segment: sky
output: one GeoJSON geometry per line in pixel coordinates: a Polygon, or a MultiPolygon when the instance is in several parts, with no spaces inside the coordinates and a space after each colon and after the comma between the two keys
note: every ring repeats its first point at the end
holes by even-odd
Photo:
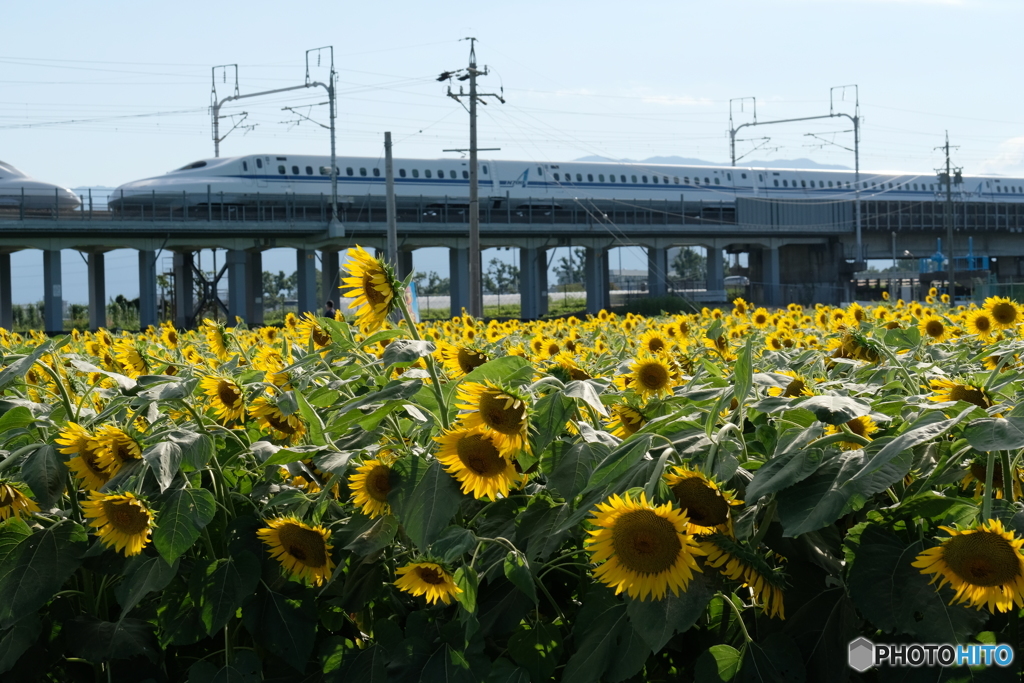
{"type": "MultiPolygon", "coordinates": [[[[729,158],[730,109],[734,124],[773,120],[853,112],[859,93],[862,169],[929,172],[943,163],[940,147],[948,130],[955,164],[969,174],[1024,175],[1024,96],[1019,83],[1019,36],[1024,4],[1016,0],[741,0],[650,2],[434,2],[345,3],[198,2],[182,0],[172,7],[109,1],[99,11],[60,1],[44,16],[29,3],[6,3],[0,57],[0,158],[35,177],[69,187],[114,186],[214,156],[209,109],[214,72],[218,99],[234,93],[235,67],[210,71],[216,65],[237,65],[239,93],[245,94],[302,84],[306,77],[306,50],[332,45],[338,78],[337,142],[339,155],[382,156],[384,130],[392,131],[396,157],[444,158],[444,149],[468,146],[468,115],[435,77],[468,64],[469,36],[477,37],[477,62],[490,68],[480,90],[503,93],[507,102],[480,107],[480,146],[501,148],[482,157],[557,162],[591,155],[635,159],[673,155],[726,163],[729,158]]],[[[239,123],[222,143],[222,156],[259,153],[328,154],[327,109],[322,88],[244,100],[223,107],[222,132],[239,123]]],[[[851,123],[840,119],[744,128],[739,135],[737,155],[748,160],[808,159],[853,167],[851,123]]],[[[13,257],[15,302],[36,301],[42,289],[40,252],[20,252],[13,257]]],[[[108,295],[137,296],[135,253],[124,250],[108,254],[108,295]]],[[[64,252],[64,288],[71,302],[85,290],[85,264],[72,252],[64,252]]],[[[417,269],[447,271],[443,250],[425,250],[414,257],[417,269]]],[[[310,78],[323,81],[329,74],[329,51],[309,53],[310,78]]],[[[293,255],[278,249],[263,258],[266,270],[293,270],[293,255]]],[[[622,267],[645,267],[642,251],[626,249],[622,267]]]]}

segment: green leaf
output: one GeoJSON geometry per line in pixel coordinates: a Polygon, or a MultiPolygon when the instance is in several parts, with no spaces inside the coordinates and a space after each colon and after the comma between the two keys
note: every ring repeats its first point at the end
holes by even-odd
{"type": "Polygon", "coordinates": [[[379,551],[393,542],[399,527],[398,520],[391,514],[378,518],[369,529],[355,538],[352,542],[348,543],[345,548],[362,557],[370,555],[379,551]]]}
{"type": "Polygon", "coordinates": [[[453,578],[456,584],[462,591],[458,596],[459,604],[469,613],[475,613],[477,604],[477,597],[479,582],[477,575],[474,569],[466,564],[458,568],[455,573],[453,578]]]}
{"type": "Polygon", "coordinates": [[[421,683],[477,683],[477,679],[472,674],[465,659],[448,645],[444,644],[435,651],[425,665],[419,679],[421,683]]]}
{"type": "Polygon", "coordinates": [[[31,489],[40,507],[45,510],[54,506],[64,491],[67,478],[67,468],[58,455],[53,445],[46,444],[39,447],[24,460],[21,466],[21,476],[31,489]]]}
{"type": "Polygon", "coordinates": [[[819,421],[833,425],[843,424],[857,417],[869,414],[871,410],[871,404],[865,401],[845,396],[813,396],[808,398],[795,401],[792,407],[797,407],[811,411],[819,421]]]}
{"type": "Polygon", "coordinates": [[[627,440],[614,449],[597,465],[592,474],[585,490],[594,490],[616,481],[624,475],[648,453],[654,438],[652,434],[642,434],[627,440]]]}
{"type": "Polygon", "coordinates": [[[408,339],[395,339],[385,347],[382,359],[384,367],[389,367],[396,364],[403,364],[412,363],[419,359],[430,355],[436,350],[436,346],[433,342],[408,339]]]}
{"type": "Polygon", "coordinates": [[[388,679],[385,667],[388,660],[388,653],[384,648],[378,645],[372,645],[344,663],[342,670],[333,680],[349,683],[387,683],[388,679]]]}
{"type": "Polygon", "coordinates": [[[607,410],[600,399],[600,394],[604,387],[593,380],[575,380],[569,382],[561,392],[565,396],[578,399],[583,401],[597,412],[600,416],[608,416],[607,410]]]}
{"type": "Polygon", "coordinates": [[[478,541],[476,536],[469,530],[460,526],[454,525],[446,528],[431,545],[430,550],[431,555],[439,557],[445,562],[453,563],[463,555],[473,550],[477,545],[478,541]]]}
{"type": "Polygon", "coordinates": [[[534,681],[547,681],[553,675],[560,657],[562,645],[561,630],[556,626],[542,622],[533,627],[523,624],[510,636],[507,645],[509,653],[518,664],[529,671],[530,679],[534,681]]]}
{"type": "Polygon", "coordinates": [[[456,480],[448,474],[437,460],[427,461],[419,456],[398,461],[394,469],[398,476],[398,480],[388,497],[394,513],[401,522],[406,532],[419,548],[425,549],[434,541],[456,513],[463,498],[456,480]]]}
{"type": "MultiPolygon", "coordinates": [[[[183,380],[171,380],[161,376],[161,381],[140,391],[136,395],[141,398],[150,401],[170,400],[187,398],[193,394],[200,379],[194,378],[183,380]]],[[[138,380],[139,387],[144,384],[142,376],[138,380]]],[[[133,387],[121,387],[130,390],[133,387]]]]}
{"type": "Polygon", "coordinates": [[[35,421],[35,418],[30,410],[24,406],[16,406],[0,416],[0,434],[4,434],[14,430],[26,428],[35,421]]]}
{"type": "Polygon", "coordinates": [[[575,445],[556,460],[554,468],[548,478],[548,485],[569,501],[587,488],[591,475],[598,463],[606,457],[611,450],[603,444],[583,442],[575,445]]]}
{"type": "Polygon", "coordinates": [[[162,591],[160,604],[157,609],[158,640],[161,647],[165,649],[170,646],[184,646],[196,643],[207,635],[198,611],[192,600],[183,577],[177,577],[162,591]]]}
{"type": "Polygon", "coordinates": [[[741,652],[728,645],[721,644],[712,646],[698,657],[696,662],[694,679],[696,683],[726,683],[733,680],[740,668],[743,656],[741,652]]]}
{"type": "Polygon", "coordinates": [[[84,529],[76,523],[66,520],[26,535],[26,525],[6,523],[0,527],[0,628],[8,628],[22,617],[36,611],[52,598],[79,566],[86,547],[87,536],[84,529]]]}
{"type": "Polygon", "coordinates": [[[293,599],[268,589],[259,592],[256,598],[247,602],[243,608],[243,621],[247,630],[256,642],[282,659],[301,674],[305,671],[316,639],[317,612],[315,602],[309,595],[307,599],[293,599]]]}
{"type": "Polygon", "coordinates": [[[746,682],[763,683],[803,683],[806,679],[806,673],[800,651],[792,639],[783,633],[773,633],[760,642],[750,642],[746,648],[740,673],[739,680],[746,682]]]}
{"type": "Polygon", "coordinates": [[[745,500],[753,502],[763,496],[774,493],[805,479],[816,471],[823,461],[824,451],[815,448],[811,449],[793,451],[773,458],[759,468],[754,475],[753,480],[746,486],[745,500]]]}
{"type": "Polygon", "coordinates": [[[129,559],[125,566],[124,572],[124,579],[115,589],[115,594],[122,607],[121,617],[126,616],[139,602],[143,597],[151,592],[161,590],[167,586],[177,573],[179,564],[177,560],[169,564],[160,557],[141,554],[129,559]]]}
{"type": "Polygon", "coordinates": [[[521,552],[509,552],[506,557],[503,564],[504,573],[507,578],[535,604],[538,602],[535,583],[526,557],[521,552]]]}
{"type": "Polygon", "coordinates": [[[562,678],[562,683],[591,683],[601,680],[614,658],[625,654],[619,647],[621,642],[632,630],[628,621],[625,605],[603,588],[592,588],[586,595],[573,627],[573,641],[576,649],[567,662],[562,678]]]}
{"type": "Polygon", "coordinates": [[[870,525],[861,532],[860,541],[849,575],[849,594],[858,609],[876,628],[890,632],[895,631],[913,636],[920,642],[962,643],[981,628],[988,617],[987,613],[961,605],[949,605],[954,593],[949,586],[939,589],[930,583],[930,578],[911,565],[917,556],[926,549],[921,540],[908,545],[892,532],[876,525],[870,525]]]}
{"type": "Polygon", "coordinates": [[[256,591],[260,577],[260,564],[258,559],[248,552],[242,551],[230,557],[212,560],[208,558],[196,564],[190,579],[190,592],[194,603],[197,607],[207,634],[212,636],[223,628],[247,599],[256,591]]]}
{"type": "Polygon", "coordinates": [[[974,449],[981,451],[1012,450],[1024,447],[1024,417],[1012,417],[1006,418],[993,418],[973,420],[964,430],[963,435],[974,449]]]}
{"type": "Polygon", "coordinates": [[[519,516],[516,521],[516,534],[517,540],[530,560],[545,560],[561,546],[562,542],[568,534],[568,530],[559,530],[570,514],[569,504],[556,504],[545,497],[536,496],[532,499],[525,510],[519,516]]]}
{"type": "Polygon", "coordinates": [[[20,658],[36,641],[41,631],[41,623],[37,614],[30,614],[16,622],[0,639],[0,674],[5,673],[15,666],[20,658]]]}
{"type": "Polygon", "coordinates": [[[491,669],[485,683],[531,683],[531,680],[540,680],[532,678],[530,673],[525,669],[517,666],[504,657],[500,657],[493,662],[491,669]]]}
{"type": "Polygon", "coordinates": [[[488,381],[512,387],[521,386],[532,381],[534,373],[533,365],[523,357],[517,356],[508,356],[489,361],[478,367],[462,378],[461,382],[477,382],[482,383],[488,381]]]}
{"type": "Polygon", "coordinates": [[[204,489],[194,488],[182,488],[171,491],[161,507],[156,520],[156,528],[153,534],[154,545],[167,562],[172,562],[192,546],[199,537],[202,529],[211,522],[217,509],[213,495],[204,489]]]}
{"type": "Polygon", "coordinates": [[[65,624],[69,654],[97,664],[118,659],[130,659],[140,656],[144,656],[151,661],[157,661],[157,650],[150,623],[137,619],[123,618],[115,622],[102,621],[90,615],[82,615],[65,624]]]}
{"type": "Polygon", "coordinates": [[[164,438],[177,444],[181,448],[183,460],[195,470],[204,468],[214,452],[214,444],[212,438],[204,434],[175,429],[165,434],[164,438]]]}
{"type": "Polygon", "coordinates": [[[10,383],[17,379],[21,379],[42,355],[49,352],[53,345],[52,340],[47,340],[35,349],[28,355],[11,363],[0,372],[0,390],[4,389],[10,383]]]}
{"type": "Polygon", "coordinates": [[[316,446],[325,446],[327,443],[324,430],[324,424],[318,412],[313,409],[301,391],[296,390],[294,393],[298,406],[301,417],[308,427],[309,438],[316,446]]]}
{"type": "Polygon", "coordinates": [[[703,614],[712,596],[707,586],[707,581],[702,575],[694,575],[685,591],[678,596],[669,592],[662,600],[626,600],[627,614],[633,627],[653,654],[662,650],[674,634],[687,632],[703,614]]]}
{"type": "Polygon", "coordinates": [[[169,488],[180,467],[183,456],[182,449],[172,441],[162,441],[148,447],[142,454],[143,459],[149,464],[156,477],[161,492],[169,488]]]}
{"type": "Polygon", "coordinates": [[[326,446],[310,445],[288,447],[276,451],[262,463],[266,467],[286,465],[303,460],[310,459],[319,454],[324,452],[326,446]]]}
{"type": "Polygon", "coordinates": [[[423,385],[423,381],[417,378],[412,380],[393,380],[378,391],[372,391],[356,398],[342,406],[338,409],[338,413],[342,415],[373,404],[380,404],[390,401],[403,401],[415,395],[423,385]]]}
{"type": "Polygon", "coordinates": [[[559,392],[552,392],[536,402],[531,420],[531,452],[537,455],[541,454],[551,442],[566,430],[566,422],[571,416],[575,408],[574,401],[559,392]]]}
{"type": "Polygon", "coordinates": [[[734,383],[733,391],[734,397],[739,405],[743,405],[753,383],[752,350],[753,336],[748,336],[743,347],[737,355],[737,359],[733,365],[734,383]]]}

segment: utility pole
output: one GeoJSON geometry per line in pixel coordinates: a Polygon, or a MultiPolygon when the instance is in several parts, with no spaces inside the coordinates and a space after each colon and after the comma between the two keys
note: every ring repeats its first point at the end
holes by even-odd
{"type": "Polygon", "coordinates": [[[946,196],[944,210],[944,219],[946,231],[948,261],[947,276],[949,284],[947,293],[949,294],[951,304],[955,304],[955,291],[956,287],[954,251],[954,227],[952,193],[952,186],[955,181],[959,185],[962,181],[962,168],[952,168],[951,163],[948,131],[946,131],[945,145],[935,149],[943,150],[945,155],[945,162],[944,171],[940,168],[938,174],[940,185],[944,184],[946,188],[946,196]]]}
{"type": "Polygon", "coordinates": [[[477,92],[477,75],[489,75],[486,65],[482,71],[477,69],[475,50],[475,37],[467,37],[471,44],[468,69],[444,72],[438,77],[438,81],[450,80],[455,75],[461,81],[469,80],[469,94],[465,93],[461,86],[457,94],[452,91],[449,84],[447,95],[462,104],[461,98],[469,98],[470,134],[470,149],[469,246],[469,314],[475,317],[482,317],[483,313],[479,227],[479,194],[477,130],[477,119],[476,106],[478,101],[487,104],[483,97],[494,97],[504,104],[503,89],[501,94],[477,92]]]}
{"type": "Polygon", "coordinates": [[[393,159],[391,133],[385,131],[385,161],[386,195],[387,231],[387,257],[392,266],[399,271],[398,255],[396,207],[394,184],[393,159]]]}

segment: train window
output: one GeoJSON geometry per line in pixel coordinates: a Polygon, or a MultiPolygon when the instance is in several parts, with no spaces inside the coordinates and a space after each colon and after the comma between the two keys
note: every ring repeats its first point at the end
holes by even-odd
{"type": "Polygon", "coordinates": [[[698,185],[698,187],[700,183],[700,179],[699,177],[695,177],[694,180],[694,185],[698,185]]]}
{"type": "Polygon", "coordinates": [[[188,170],[205,167],[208,163],[205,161],[198,161],[189,164],[177,170],[188,170]]]}
{"type": "Polygon", "coordinates": [[[483,174],[488,174],[488,169],[487,165],[483,165],[482,168],[483,174]]]}
{"type": "MultiPolygon", "coordinates": [[[[742,179],[746,179],[747,177],[746,173],[741,173],[741,177],[742,179]]],[[[731,179],[731,173],[730,175],[730,181],[731,179]]]]}
{"type": "Polygon", "coordinates": [[[801,180],[801,187],[806,188],[806,182],[805,180],[801,180]]]}
{"type": "Polygon", "coordinates": [[[704,183],[707,184],[711,183],[710,182],[709,178],[705,177],[704,179],[704,183]]]}
{"type": "Polygon", "coordinates": [[[788,187],[788,180],[784,179],[783,180],[783,185],[784,187],[788,187]]]}
{"type": "Polygon", "coordinates": [[[648,183],[648,177],[645,175],[642,176],[642,181],[644,184],[648,183]]]}
{"type": "Polygon", "coordinates": [[[833,187],[833,181],[828,181],[828,187],[831,188],[833,187]]]}
{"type": "Polygon", "coordinates": [[[372,173],[374,177],[380,177],[381,173],[379,168],[372,168],[372,173]]]}
{"type": "Polygon", "coordinates": [[[463,170],[462,173],[462,175],[463,179],[467,179],[469,178],[469,174],[467,170],[463,170]]]}
{"type": "Polygon", "coordinates": [[[292,175],[298,175],[300,174],[298,165],[293,165],[292,168],[292,175]]]}
{"type": "Polygon", "coordinates": [[[931,191],[935,191],[935,184],[931,184],[930,187],[931,191]]]}
{"type": "Polygon", "coordinates": [[[313,175],[313,170],[311,166],[307,166],[305,167],[306,175],[313,175]]]}
{"type": "Polygon", "coordinates": [[[680,183],[679,178],[677,177],[673,177],[674,184],[679,185],[680,183]]]}
{"type": "Polygon", "coordinates": [[[262,159],[258,158],[257,157],[256,162],[257,168],[263,168],[263,164],[262,159]]]}
{"type": "Polygon", "coordinates": [[[626,180],[626,176],[624,175],[620,175],[620,181],[623,183],[627,182],[626,180]]]}
{"type": "Polygon", "coordinates": [[[715,185],[720,185],[720,179],[716,177],[714,180],[715,185]]]}
{"type": "Polygon", "coordinates": [[[537,169],[538,176],[542,176],[543,174],[543,169],[539,167],[537,169]]]}
{"type": "Polygon", "coordinates": [[[248,166],[246,161],[242,161],[243,171],[247,172],[248,170],[248,166]]]}
{"type": "Polygon", "coordinates": [[[609,179],[611,183],[615,183],[616,181],[616,177],[614,174],[610,174],[609,177],[609,179]]]}
{"type": "Polygon", "coordinates": [[[284,165],[278,165],[278,173],[281,174],[286,174],[286,169],[284,165]]]}
{"type": "Polygon", "coordinates": [[[414,178],[418,178],[419,176],[419,170],[417,169],[412,169],[412,177],[414,178]]]}
{"type": "Polygon", "coordinates": [[[450,178],[453,179],[457,179],[457,175],[456,171],[452,170],[450,172],[450,178]]]}
{"type": "Polygon", "coordinates": [[[774,184],[777,188],[779,185],[779,180],[777,179],[774,180],[774,184]]]}
{"type": "Polygon", "coordinates": [[[553,175],[555,181],[559,181],[560,179],[560,174],[556,172],[553,175]]]}
{"type": "Polygon", "coordinates": [[[763,174],[758,174],[758,180],[759,182],[763,182],[763,174]]]}
{"type": "Polygon", "coordinates": [[[604,174],[599,174],[598,178],[600,183],[605,181],[605,177],[604,174]]]}
{"type": "Polygon", "coordinates": [[[636,175],[632,175],[631,178],[631,182],[635,184],[637,183],[637,177],[636,175]]]}
{"type": "Polygon", "coordinates": [[[367,171],[365,167],[362,167],[359,169],[359,173],[361,177],[366,177],[367,175],[367,171]]]}
{"type": "Polygon", "coordinates": [[[346,175],[349,176],[353,176],[354,174],[354,169],[351,167],[346,167],[346,175]]]}
{"type": "Polygon", "coordinates": [[[587,174],[587,178],[588,182],[593,182],[594,179],[593,174],[587,174]]]}
{"type": "Polygon", "coordinates": [[[432,176],[431,170],[427,169],[424,172],[425,177],[427,178],[431,178],[432,176]]]}
{"type": "Polygon", "coordinates": [[[816,181],[812,180],[810,182],[810,187],[813,188],[815,187],[815,182],[816,181]]]}
{"type": "Polygon", "coordinates": [[[438,178],[444,179],[444,172],[443,170],[439,170],[437,174],[438,178]]]}
{"type": "Polygon", "coordinates": [[[400,177],[404,178],[405,176],[406,178],[406,173],[405,169],[400,169],[399,172],[400,177]]]}
{"type": "Polygon", "coordinates": [[[690,181],[688,177],[684,177],[683,180],[684,184],[688,184],[687,185],[691,182],[690,181]]]}
{"type": "Polygon", "coordinates": [[[913,188],[916,192],[918,190],[918,186],[915,182],[915,184],[913,184],[913,188]]]}
{"type": "Polygon", "coordinates": [[[578,182],[582,182],[582,174],[578,173],[576,175],[576,181],[578,182]]]}
{"type": "Polygon", "coordinates": [[[659,180],[657,176],[654,176],[652,177],[654,185],[659,183],[659,180]]]}

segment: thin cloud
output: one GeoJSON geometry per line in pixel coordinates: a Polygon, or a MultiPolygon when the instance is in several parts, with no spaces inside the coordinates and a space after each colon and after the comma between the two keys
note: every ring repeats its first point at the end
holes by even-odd
{"type": "Polygon", "coordinates": [[[995,156],[980,163],[977,168],[981,173],[992,174],[1007,174],[1024,170],[1024,136],[1007,139],[1001,143],[995,156]]]}

